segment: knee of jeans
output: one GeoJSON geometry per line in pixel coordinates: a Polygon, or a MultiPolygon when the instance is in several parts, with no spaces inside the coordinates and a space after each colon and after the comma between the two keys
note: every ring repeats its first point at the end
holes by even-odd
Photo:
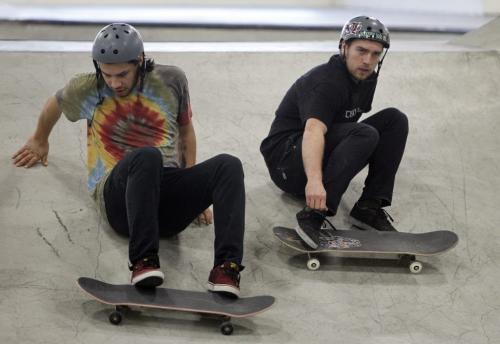
{"type": "Polygon", "coordinates": [[[364,142],[368,145],[373,146],[373,147],[377,145],[379,140],[379,133],[376,128],[373,127],[369,125],[363,123],[359,123],[359,125],[356,129],[355,135],[362,137],[364,142]]]}
{"type": "Polygon", "coordinates": [[[408,132],[408,128],[409,126],[408,122],[408,118],[406,114],[395,108],[388,108],[387,110],[391,117],[392,123],[396,126],[401,130],[407,132],[408,132]]]}
{"type": "Polygon", "coordinates": [[[135,164],[140,164],[141,167],[148,168],[148,167],[153,168],[160,168],[163,164],[161,152],[157,148],[153,147],[143,147],[134,150],[130,153],[132,160],[135,164]]]}
{"type": "Polygon", "coordinates": [[[243,170],[242,163],[239,158],[236,157],[229,154],[220,154],[215,157],[215,159],[219,160],[220,165],[224,167],[225,170],[229,172],[229,175],[233,176],[237,176],[243,178],[243,170]]]}

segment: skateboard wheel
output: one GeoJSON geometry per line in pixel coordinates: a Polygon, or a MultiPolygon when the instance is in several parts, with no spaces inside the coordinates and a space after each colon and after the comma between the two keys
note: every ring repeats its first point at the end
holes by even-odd
{"type": "Polygon", "coordinates": [[[231,323],[229,322],[225,322],[221,324],[220,329],[221,333],[224,335],[230,335],[232,334],[234,329],[231,323]]]}
{"type": "Polygon", "coordinates": [[[423,267],[421,262],[415,261],[411,263],[409,267],[410,271],[410,272],[415,274],[420,273],[423,267]]]}
{"type": "Polygon", "coordinates": [[[120,312],[114,311],[109,316],[109,321],[114,325],[118,325],[120,324],[122,320],[122,316],[120,312]]]}
{"type": "Polygon", "coordinates": [[[318,270],[320,266],[320,264],[319,260],[315,258],[312,258],[308,260],[307,265],[308,269],[314,271],[314,270],[318,270]]]}
{"type": "Polygon", "coordinates": [[[123,314],[124,313],[130,311],[130,307],[125,305],[120,305],[115,307],[116,311],[123,314]]]}

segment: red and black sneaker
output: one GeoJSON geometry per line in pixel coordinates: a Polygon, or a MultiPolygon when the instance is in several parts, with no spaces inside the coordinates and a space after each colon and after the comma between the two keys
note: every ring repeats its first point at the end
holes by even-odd
{"type": "Polygon", "coordinates": [[[239,265],[233,262],[226,262],[221,265],[216,266],[211,270],[208,281],[207,289],[214,292],[219,292],[228,293],[234,296],[238,297],[240,293],[240,287],[239,289],[240,281],[240,270],[239,265]]]}
{"type": "Polygon", "coordinates": [[[159,260],[158,256],[152,256],[141,259],[131,266],[130,269],[132,271],[131,282],[134,285],[138,287],[153,288],[162,284],[164,280],[164,274],[160,271],[160,267],[159,260]]]}

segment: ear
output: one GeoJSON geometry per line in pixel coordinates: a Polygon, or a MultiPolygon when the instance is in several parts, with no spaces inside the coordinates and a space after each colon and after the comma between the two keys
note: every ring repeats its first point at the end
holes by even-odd
{"type": "Polygon", "coordinates": [[[345,51],[347,47],[347,45],[345,41],[342,41],[340,51],[341,51],[341,55],[344,56],[345,56],[345,51]]]}
{"type": "Polygon", "coordinates": [[[138,66],[142,66],[144,61],[145,61],[145,57],[144,53],[142,53],[137,57],[138,58],[133,61],[138,63],[137,64],[138,66]]]}

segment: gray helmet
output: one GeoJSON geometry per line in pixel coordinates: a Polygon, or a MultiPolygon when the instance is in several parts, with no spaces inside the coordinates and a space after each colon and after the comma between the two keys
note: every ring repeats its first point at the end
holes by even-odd
{"type": "Polygon", "coordinates": [[[378,19],[366,16],[358,16],[348,21],[344,26],[342,30],[339,45],[339,47],[344,40],[346,42],[353,39],[364,39],[378,42],[382,44],[384,48],[389,48],[390,44],[389,31],[378,19]]]}
{"type": "Polygon", "coordinates": [[[99,31],[94,41],[92,51],[92,56],[93,60],[103,63],[123,63],[137,59],[144,52],[143,41],[139,32],[131,25],[124,23],[114,23],[106,26],[99,31]]]}

